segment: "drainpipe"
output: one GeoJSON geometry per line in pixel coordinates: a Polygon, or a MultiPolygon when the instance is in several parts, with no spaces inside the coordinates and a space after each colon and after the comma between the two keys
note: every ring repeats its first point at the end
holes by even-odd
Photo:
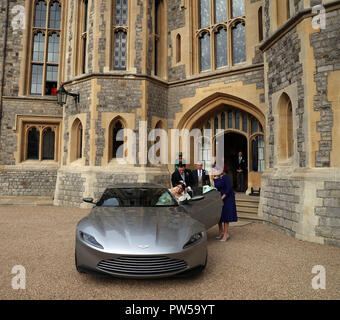
{"type": "Polygon", "coordinates": [[[4,34],[4,41],[2,51],[2,60],[3,65],[2,66],[2,70],[0,70],[0,120],[0,131],[1,133],[1,128],[3,112],[3,94],[4,86],[5,66],[6,56],[7,40],[8,30],[9,24],[8,26],[9,10],[9,0],[5,0],[5,19],[4,23],[5,27],[4,34]]]}

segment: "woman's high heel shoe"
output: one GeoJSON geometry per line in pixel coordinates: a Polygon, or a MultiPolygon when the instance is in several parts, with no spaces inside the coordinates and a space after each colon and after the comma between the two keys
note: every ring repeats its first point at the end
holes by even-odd
{"type": "Polygon", "coordinates": [[[224,241],[223,237],[218,241],[222,242],[225,242],[229,240],[230,238],[229,234],[227,234],[227,236],[225,240],[224,241]]]}
{"type": "Polygon", "coordinates": [[[215,238],[217,239],[215,240],[221,240],[222,239],[224,234],[223,233],[221,234],[215,238]]]}

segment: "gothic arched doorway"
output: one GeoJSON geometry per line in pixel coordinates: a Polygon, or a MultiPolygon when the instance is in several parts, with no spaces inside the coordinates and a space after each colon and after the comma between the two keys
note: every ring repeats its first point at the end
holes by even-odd
{"type": "MultiPolygon", "coordinates": [[[[248,164],[248,143],[247,139],[243,134],[232,132],[228,132],[224,134],[224,171],[229,177],[231,182],[234,189],[236,189],[237,184],[236,169],[236,164],[238,153],[241,152],[243,153],[243,156],[248,164]]],[[[247,173],[245,173],[245,184],[247,184],[247,173]]]]}

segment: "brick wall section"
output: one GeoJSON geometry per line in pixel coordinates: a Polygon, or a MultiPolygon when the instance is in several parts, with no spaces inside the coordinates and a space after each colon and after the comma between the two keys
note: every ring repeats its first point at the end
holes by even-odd
{"type": "Polygon", "coordinates": [[[317,131],[320,132],[321,138],[319,142],[319,149],[316,153],[316,167],[330,167],[330,153],[332,150],[332,133],[334,122],[332,106],[327,97],[327,80],[329,73],[340,69],[340,27],[340,10],[334,10],[326,14],[326,29],[312,35],[310,39],[313,48],[317,71],[314,76],[317,89],[317,94],[314,98],[314,110],[320,112],[321,117],[321,121],[317,123],[317,131]]]}
{"type": "Polygon", "coordinates": [[[325,244],[335,245],[340,247],[340,182],[330,181],[324,181],[324,189],[317,190],[317,197],[322,199],[323,205],[315,208],[315,213],[320,217],[319,221],[319,225],[316,229],[316,233],[317,235],[325,238],[325,244]]]}
{"type": "Polygon", "coordinates": [[[32,196],[53,197],[55,190],[57,175],[57,167],[51,168],[45,168],[41,169],[40,167],[30,168],[17,168],[6,167],[0,171],[0,196],[32,196]]]}

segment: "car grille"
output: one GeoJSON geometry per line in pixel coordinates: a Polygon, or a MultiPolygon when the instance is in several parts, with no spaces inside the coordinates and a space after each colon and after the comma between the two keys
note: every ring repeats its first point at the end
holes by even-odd
{"type": "Polygon", "coordinates": [[[106,260],[102,260],[97,266],[99,270],[116,274],[136,276],[158,275],[175,273],[187,270],[187,264],[184,260],[172,259],[166,256],[154,257],[142,257],[122,256],[116,259],[106,260]]]}

